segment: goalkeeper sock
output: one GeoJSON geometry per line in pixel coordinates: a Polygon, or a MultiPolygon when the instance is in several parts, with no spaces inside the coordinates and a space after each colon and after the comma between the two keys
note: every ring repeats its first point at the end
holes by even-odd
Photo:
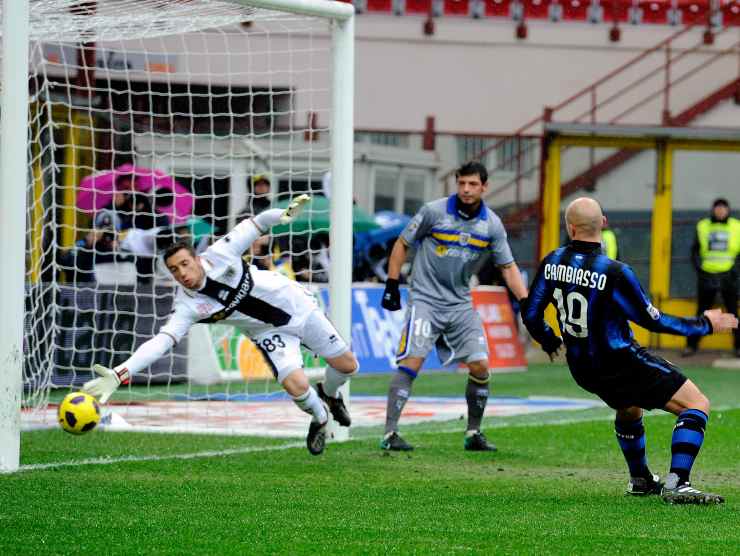
{"type": "Polygon", "coordinates": [[[679,414],[672,437],[670,473],[677,475],[678,479],[678,485],[688,482],[691,469],[703,442],[708,416],[702,411],[695,409],[688,409],[679,414]]]}
{"type": "Polygon", "coordinates": [[[357,370],[352,373],[343,373],[329,366],[327,366],[323,383],[324,392],[329,396],[333,398],[337,398],[337,392],[340,387],[347,382],[352,375],[356,374],[357,370]]]}
{"type": "Polygon", "coordinates": [[[397,372],[390,383],[387,400],[387,407],[385,431],[386,434],[397,431],[398,423],[404,407],[411,393],[413,381],[416,377],[418,373],[407,367],[399,366],[397,372]]]}
{"type": "Polygon", "coordinates": [[[296,405],[304,412],[310,414],[313,418],[312,420],[319,423],[325,423],[328,419],[328,415],[325,408],[313,387],[309,386],[308,390],[303,395],[292,398],[296,405]]]}
{"type": "Polygon", "coordinates": [[[490,376],[483,379],[476,377],[472,375],[468,375],[468,380],[466,388],[466,398],[468,410],[468,416],[467,431],[479,431],[489,395],[489,388],[490,376]]]}
{"type": "Polygon", "coordinates": [[[618,442],[628,466],[630,477],[650,479],[652,475],[648,467],[646,452],[646,438],[642,417],[635,421],[615,420],[615,433],[618,442]]]}

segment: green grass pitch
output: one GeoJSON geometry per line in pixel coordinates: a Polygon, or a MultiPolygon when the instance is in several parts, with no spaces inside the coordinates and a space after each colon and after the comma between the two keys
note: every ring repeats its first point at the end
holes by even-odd
{"type": "MultiPolygon", "coordinates": [[[[22,465],[67,462],[71,465],[34,469],[0,477],[0,552],[4,554],[633,554],[740,554],[740,372],[688,367],[685,372],[712,398],[713,410],[704,447],[695,465],[694,484],[726,495],[727,503],[717,507],[671,507],[656,498],[632,498],[622,495],[627,481],[626,467],[613,434],[610,410],[595,409],[486,420],[483,427],[500,449],[496,454],[465,453],[462,449],[462,421],[402,427],[405,437],[418,447],[412,454],[385,454],[378,449],[379,429],[354,429],[352,442],[329,445],[323,457],[312,457],[295,441],[253,438],[96,432],[77,439],[58,430],[26,433],[22,435],[22,465]],[[71,464],[82,459],[131,457],[130,461],[105,464],[71,464]],[[226,455],[207,456],[208,451],[232,450],[226,455]],[[198,457],[174,459],[174,455],[193,454],[198,457]]],[[[535,365],[526,373],[493,376],[493,395],[550,395],[584,397],[563,366],[535,365]]],[[[654,472],[667,472],[673,417],[655,411],[646,417],[649,459],[654,472]]],[[[453,374],[429,374],[416,380],[414,395],[462,395],[465,377],[453,374]]],[[[361,377],[353,382],[353,393],[385,394],[388,376],[361,377]]]]}

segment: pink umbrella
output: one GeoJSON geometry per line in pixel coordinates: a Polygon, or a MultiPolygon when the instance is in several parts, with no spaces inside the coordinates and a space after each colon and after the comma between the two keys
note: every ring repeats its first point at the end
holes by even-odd
{"type": "Polygon", "coordinates": [[[192,194],[172,177],[160,170],[150,168],[136,167],[131,164],[126,164],[112,170],[101,172],[84,178],[79,184],[77,198],[77,205],[80,210],[87,212],[95,212],[109,204],[115,193],[115,183],[118,176],[125,175],[134,176],[133,185],[134,190],[155,195],[165,192],[172,195],[174,202],[167,206],[156,205],[157,211],[168,216],[174,224],[180,224],[188,220],[192,214],[194,199],[192,194]]]}

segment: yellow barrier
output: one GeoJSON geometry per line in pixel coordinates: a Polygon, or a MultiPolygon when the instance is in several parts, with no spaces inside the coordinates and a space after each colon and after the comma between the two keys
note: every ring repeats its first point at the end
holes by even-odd
{"type": "MultiPolygon", "coordinates": [[[[696,311],[696,301],[670,298],[672,226],[673,173],[674,153],[679,151],[740,152],[740,133],[732,135],[725,130],[701,130],[681,128],[646,128],[573,124],[547,124],[546,129],[548,147],[542,198],[542,220],[540,230],[540,258],[560,245],[561,198],[561,149],[568,147],[635,149],[654,149],[657,155],[656,170],[656,185],[654,193],[651,227],[650,270],[649,292],[654,304],[663,312],[684,316],[693,316],[696,311]]],[[[634,325],[635,338],[644,345],[663,348],[680,348],[685,346],[685,338],[669,335],[654,334],[634,325]]],[[[703,347],[715,349],[732,349],[732,335],[726,334],[705,338],[702,342],[703,347]]],[[[556,325],[554,310],[545,314],[550,325],[556,325]]]]}

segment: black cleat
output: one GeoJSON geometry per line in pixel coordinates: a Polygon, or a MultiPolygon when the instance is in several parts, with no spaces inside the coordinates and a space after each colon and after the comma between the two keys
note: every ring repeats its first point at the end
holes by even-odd
{"type": "Polygon", "coordinates": [[[465,437],[464,447],[466,451],[475,451],[494,452],[498,450],[495,445],[488,442],[484,434],[478,431],[473,434],[465,437]]]}
{"type": "Polygon", "coordinates": [[[309,452],[313,455],[319,455],[323,453],[326,442],[326,432],[328,422],[328,418],[327,421],[323,423],[319,423],[314,421],[311,421],[306,441],[309,452]]]}
{"type": "Polygon", "coordinates": [[[683,484],[671,489],[663,487],[661,494],[663,501],[669,504],[684,504],[707,505],[715,505],[724,503],[724,497],[717,494],[700,491],[690,486],[690,483],[683,484]]]}
{"type": "Polygon", "coordinates": [[[639,477],[631,477],[628,483],[625,493],[626,495],[637,496],[660,495],[664,485],[660,481],[660,477],[653,473],[650,479],[639,477]]]}
{"type": "Polygon", "coordinates": [[[698,349],[696,347],[692,347],[688,346],[682,351],[681,356],[685,358],[690,357],[691,357],[697,354],[698,349]]]}
{"type": "Polygon", "coordinates": [[[351,417],[345,405],[341,394],[337,392],[337,398],[334,398],[325,393],[323,386],[323,383],[317,383],[316,390],[320,399],[326,403],[333,418],[340,426],[349,427],[351,424],[351,417]]]}
{"type": "Polygon", "coordinates": [[[380,444],[380,449],[388,451],[413,451],[414,447],[409,444],[396,432],[392,432],[385,435],[380,444]]]}

